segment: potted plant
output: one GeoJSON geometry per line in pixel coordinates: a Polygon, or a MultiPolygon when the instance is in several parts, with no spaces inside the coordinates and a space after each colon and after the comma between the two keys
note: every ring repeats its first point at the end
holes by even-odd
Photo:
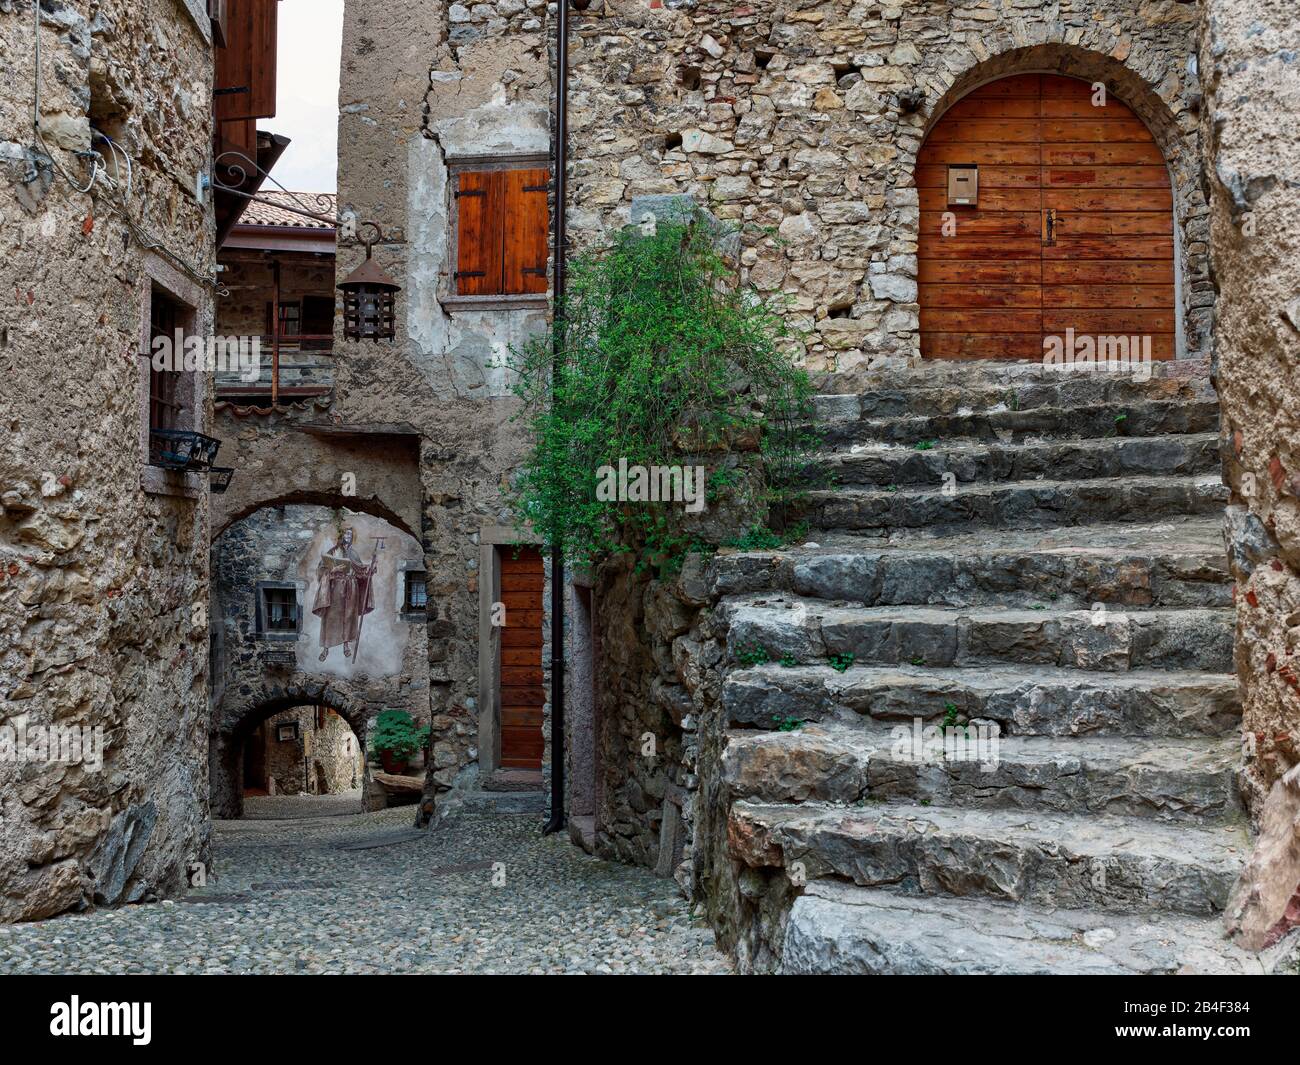
{"type": "Polygon", "coordinates": [[[371,748],[379,757],[385,772],[396,775],[402,774],[407,768],[412,756],[427,745],[431,731],[428,726],[419,727],[408,712],[398,709],[388,709],[378,714],[371,738],[371,748]]]}

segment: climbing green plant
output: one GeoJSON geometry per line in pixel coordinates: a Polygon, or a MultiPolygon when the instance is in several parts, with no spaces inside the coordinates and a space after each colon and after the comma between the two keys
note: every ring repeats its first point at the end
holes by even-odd
{"type": "Polygon", "coordinates": [[[813,447],[810,380],[790,362],[791,336],[778,311],[737,281],[718,250],[716,224],[701,215],[681,223],[660,224],[652,235],[630,227],[616,236],[611,246],[574,257],[569,266],[567,293],[554,329],[511,351],[516,391],[534,446],[513,488],[517,518],[549,547],[560,546],[569,560],[587,565],[616,552],[633,552],[639,566],[673,567],[690,551],[719,547],[719,524],[688,513],[684,505],[601,498],[608,470],[626,467],[704,467],[706,511],[723,506],[749,529],[744,535],[759,543],[783,525],[807,488],[808,455],[813,447]]]}

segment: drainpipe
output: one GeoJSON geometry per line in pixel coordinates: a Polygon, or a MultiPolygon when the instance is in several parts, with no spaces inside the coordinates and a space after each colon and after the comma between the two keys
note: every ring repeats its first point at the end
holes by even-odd
{"type": "MultiPolygon", "coordinates": [[[[567,101],[568,79],[568,0],[558,0],[555,139],[554,147],[556,216],[554,230],[553,283],[555,314],[553,326],[555,369],[559,366],[561,347],[558,341],[563,329],[563,302],[565,294],[567,239],[566,213],[567,205],[567,101]]],[[[565,826],[564,717],[564,616],[565,564],[562,546],[556,543],[551,550],[551,694],[551,815],[543,830],[544,836],[559,831],[565,826]]]]}

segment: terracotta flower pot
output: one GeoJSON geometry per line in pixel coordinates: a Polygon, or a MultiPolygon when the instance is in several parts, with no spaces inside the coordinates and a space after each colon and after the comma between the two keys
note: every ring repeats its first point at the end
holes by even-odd
{"type": "Polygon", "coordinates": [[[385,772],[394,775],[400,775],[405,772],[409,764],[408,758],[387,749],[380,752],[380,760],[385,772]]]}

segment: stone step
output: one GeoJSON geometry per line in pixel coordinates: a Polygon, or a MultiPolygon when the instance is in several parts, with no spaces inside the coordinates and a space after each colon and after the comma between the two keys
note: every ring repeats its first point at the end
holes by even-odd
{"type": "Polygon", "coordinates": [[[954,809],[878,804],[857,807],[736,803],[731,808],[727,831],[730,856],[752,868],[783,868],[797,879],[835,878],[867,887],[890,887],[904,894],[984,897],[1041,906],[1123,913],[1168,912],[1209,915],[1221,912],[1250,847],[1245,822],[1186,825],[1103,815],[1068,816],[1039,811],[954,809]]]}
{"type": "Polygon", "coordinates": [[[1233,669],[1234,615],[1226,609],[1110,609],[1101,604],[1094,610],[917,607],[913,606],[841,607],[793,596],[782,598],[729,602],[725,608],[728,624],[727,646],[733,663],[746,666],[767,660],[806,666],[848,656],[850,664],[867,666],[904,665],[939,667],[1023,664],[1112,672],[1142,669],[1229,672],[1233,669]]]}
{"type": "Polygon", "coordinates": [[[1183,519],[1157,525],[1118,525],[1045,530],[1003,530],[948,537],[898,534],[879,542],[860,536],[822,536],[812,545],[772,551],[720,553],[712,561],[711,579],[716,596],[788,591],[810,598],[878,605],[1051,605],[1089,608],[1097,602],[1134,606],[1231,607],[1231,585],[1223,545],[1222,521],[1217,518],[1183,519]]]}
{"type": "Polygon", "coordinates": [[[877,387],[845,394],[820,394],[813,399],[818,422],[887,418],[1035,410],[1043,407],[1064,408],[1159,401],[1195,402],[1213,397],[1206,377],[1155,377],[1144,382],[1130,375],[1096,374],[1058,374],[1027,364],[990,364],[981,361],[957,368],[955,375],[933,375],[928,367],[916,376],[882,378],[877,387]]]}
{"type": "Polygon", "coordinates": [[[1235,818],[1242,812],[1235,779],[1241,748],[1234,737],[1158,739],[1088,737],[1000,736],[986,726],[950,731],[946,742],[917,722],[910,725],[862,727],[811,724],[784,732],[729,731],[722,761],[723,778],[732,799],[770,803],[875,801],[963,808],[1036,810],[1070,814],[1110,814],[1169,821],[1235,818]]]}
{"type": "Polygon", "coordinates": [[[1018,443],[972,443],[918,450],[916,446],[881,444],[854,445],[852,452],[823,455],[812,464],[818,470],[828,473],[831,485],[844,486],[961,485],[984,482],[1029,481],[1045,476],[1060,481],[1136,476],[1170,476],[1217,472],[1220,462],[1218,433],[1018,443]]]}
{"type": "Polygon", "coordinates": [[[1202,399],[1193,401],[1140,400],[1129,403],[1103,403],[1061,407],[1047,406],[1018,410],[959,411],[949,414],[915,415],[892,417],[833,418],[816,424],[826,449],[838,449],[873,441],[909,445],[924,441],[950,442],[961,439],[1010,442],[1028,439],[1091,439],[1216,432],[1219,426],[1218,400],[1202,399]]]}
{"type": "Polygon", "coordinates": [[[1226,941],[1219,919],[1166,914],[1121,915],[1094,910],[1042,908],[972,898],[912,897],[876,888],[863,888],[831,881],[816,881],[795,900],[786,926],[779,972],[790,974],[953,975],[1154,975],[1267,974],[1285,971],[1295,964],[1295,936],[1256,956],[1226,941]]]}
{"type": "Polygon", "coordinates": [[[1071,481],[1039,480],[958,486],[952,491],[937,488],[887,490],[843,488],[810,492],[802,514],[816,530],[873,531],[907,528],[942,533],[976,526],[1017,529],[1029,529],[1126,521],[1152,522],[1176,516],[1221,514],[1230,495],[1217,474],[1195,476],[1107,478],[1071,481]]]}
{"type": "Polygon", "coordinates": [[[842,673],[827,665],[786,668],[774,663],[727,673],[720,698],[731,725],[774,729],[782,720],[817,721],[840,716],[910,724],[915,717],[936,724],[952,709],[965,717],[997,721],[1005,735],[1178,737],[1235,735],[1240,727],[1241,708],[1239,687],[1234,674],[1140,670],[1111,673],[1029,666],[970,669],[919,667],[866,668],[854,665],[842,673]]]}
{"type": "Polygon", "coordinates": [[[1059,386],[1075,382],[1092,387],[1110,384],[1148,389],[1172,388],[1198,390],[1195,394],[1210,394],[1210,361],[1208,356],[1173,360],[1157,360],[1150,364],[1150,379],[1142,382],[1133,374],[1089,372],[1067,373],[1036,360],[968,359],[964,360],[874,359],[871,368],[858,368],[851,372],[831,371],[814,376],[815,391],[826,396],[924,388],[972,390],[985,387],[1027,386],[1037,383],[1059,386]]]}

